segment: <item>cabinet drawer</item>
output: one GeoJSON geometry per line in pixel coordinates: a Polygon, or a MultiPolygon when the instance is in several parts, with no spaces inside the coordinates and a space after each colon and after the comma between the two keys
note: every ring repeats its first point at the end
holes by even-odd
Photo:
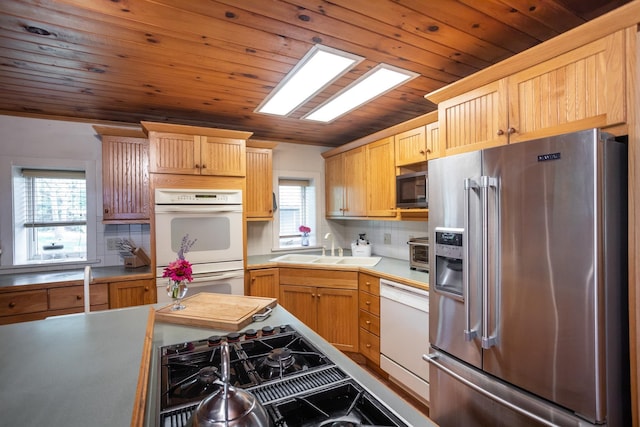
{"type": "Polygon", "coordinates": [[[380,365],[380,338],[363,329],[360,329],[359,335],[360,341],[360,353],[373,362],[378,366],[380,365]]]}
{"type": "Polygon", "coordinates": [[[359,310],[359,327],[368,331],[378,336],[380,335],[380,320],[379,316],[376,316],[367,311],[363,310],[359,310]]]}
{"type": "Polygon", "coordinates": [[[363,291],[359,291],[359,306],[360,310],[364,310],[369,312],[377,316],[381,315],[380,314],[380,296],[371,294],[363,291]]]}
{"type": "Polygon", "coordinates": [[[359,273],[359,289],[370,293],[376,295],[380,295],[380,281],[379,277],[364,273],[359,273]]]}
{"type": "MultiPolygon", "coordinates": [[[[49,308],[53,310],[66,308],[83,307],[84,305],[84,290],[83,286],[69,286],[71,287],[55,288],[49,289],[49,308]]],[[[108,288],[107,284],[96,284],[94,285],[90,285],[90,302],[91,306],[108,304],[108,288]]]]}
{"type": "Polygon", "coordinates": [[[44,290],[24,291],[0,295],[0,316],[5,316],[46,311],[48,307],[47,302],[47,291],[43,289],[44,290]]]}

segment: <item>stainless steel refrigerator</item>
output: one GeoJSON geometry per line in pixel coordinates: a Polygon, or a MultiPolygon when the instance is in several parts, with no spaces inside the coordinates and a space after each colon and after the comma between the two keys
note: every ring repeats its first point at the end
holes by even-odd
{"type": "Polygon", "coordinates": [[[431,398],[430,417],[442,427],[457,426],[599,425],[630,426],[627,291],[626,145],[595,129],[585,131],[504,146],[429,161],[429,233],[433,248],[430,252],[430,354],[423,357],[430,365],[431,398]]]}

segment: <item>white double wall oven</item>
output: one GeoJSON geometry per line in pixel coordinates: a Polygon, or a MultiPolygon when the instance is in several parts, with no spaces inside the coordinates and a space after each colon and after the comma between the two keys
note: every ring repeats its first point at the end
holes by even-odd
{"type": "Polygon", "coordinates": [[[176,260],[184,238],[194,242],[184,257],[192,264],[193,274],[193,281],[188,284],[189,290],[187,296],[202,292],[210,292],[240,295],[244,294],[244,273],[242,205],[242,190],[196,189],[180,189],[158,188],[155,192],[156,284],[159,303],[170,302],[166,289],[169,279],[162,277],[165,266],[176,260]]]}

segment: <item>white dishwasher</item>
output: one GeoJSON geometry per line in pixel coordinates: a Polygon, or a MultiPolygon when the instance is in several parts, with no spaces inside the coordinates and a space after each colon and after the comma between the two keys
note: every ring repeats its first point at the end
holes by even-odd
{"type": "Polygon", "coordinates": [[[421,355],[429,353],[429,295],[428,291],[393,282],[385,279],[380,279],[380,328],[381,368],[389,374],[391,380],[397,383],[423,401],[428,404],[429,400],[429,373],[428,364],[424,363],[421,355]]]}

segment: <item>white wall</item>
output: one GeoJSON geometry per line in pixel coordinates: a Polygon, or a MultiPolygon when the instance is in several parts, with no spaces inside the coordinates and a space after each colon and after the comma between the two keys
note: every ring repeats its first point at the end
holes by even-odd
{"type": "Polygon", "coordinates": [[[15,270],[7,266],[11,256],[12,212],[11,199],[11,169],[13,165],[44,166],[55,167],[64,164],[83,165],[88,172],[87,178],[88,192],[87,196],[88,208],[97,225],[87,232],[95,233],[95,244],[89,248],[89,262],[96,266],[122,265],[123,261],[116,250],[106,250],[106,238],[113,237],[128,238],[149,252],[149,225],[102,225],[101,141],[90,123],[50,120],[0,115],[0,199],[6,202],[0,204],[0,245],[3,250],[0,256],[0,273],[9,273],[15,270]]]}

